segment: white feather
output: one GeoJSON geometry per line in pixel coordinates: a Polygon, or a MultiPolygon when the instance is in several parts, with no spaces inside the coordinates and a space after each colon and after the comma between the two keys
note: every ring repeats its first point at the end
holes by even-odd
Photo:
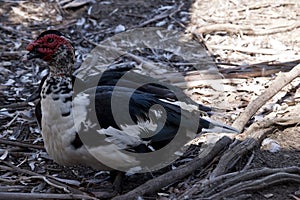
{"type": "Polygon", "coordinates": [[[174,101],[169,101],[165,99],[160,99],[161,101],[171,104],[176,105],[187,111],[192,112],[199,109],[198,108],[196,105],[190,104],[185,103],[187,102],[178,101],[172,102],[174,101]]]}
{"type": "Polygon", "coordinates": [[[90,102],[89,95],[84,93],[79,93],[74,98],[72,103],[73,103],[72,109],[73,111],[73,116],[76,130],[79,131],[81,127],[81,125],[84,125],[86,127],[91,127],[92,124],[87,120],[88,108],[87,108],[90,104],[90,102]]]}
{"type": "Polygon", "coordinates": [[[136,158],[127,154],[121,152],[116,145],[112,144],[108,145],[102,145],[97,147],[89,148],[89,152],[95,157],[95,159],[104,164],[113,168],[117,169],[121,169],[128,170],[128,168],[130,168],[135,167],[140,165],[140,161],[136,160],[136,158]]]}
{"type": "Polygon", "coordinates": [[[140,133],[140,130],[138,126],[136,125],[134,126],[123,126],[124,129],[123,130],[119,130],[112,127],[105,129],[98,130],[98,133],[108,135],[106,136],[110,136],[105,139],[108,142],[110,142],[116,145],[118,149],[126,149],[128,148],[137,146],[141,144],[147,144],[146,142],[142,141],[143,140],[139,137],[140,133]]]}

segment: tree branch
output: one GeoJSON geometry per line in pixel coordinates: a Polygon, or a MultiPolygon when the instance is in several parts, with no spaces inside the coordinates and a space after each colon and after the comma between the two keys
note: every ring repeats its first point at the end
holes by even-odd
{"type": "Polygon", "coordinates": [[[245,125],[248,121],[258,110],[260,108],[271,98],[285,86],[300,75],[300,64],[298,64],[290,71],[286,73],[281,73],[273,80],[268,89],[267,89],[258,97],[248,105],[244,112],[242,112],[235,122],[231,125],[241,131],[242,131],[245,125]]]}

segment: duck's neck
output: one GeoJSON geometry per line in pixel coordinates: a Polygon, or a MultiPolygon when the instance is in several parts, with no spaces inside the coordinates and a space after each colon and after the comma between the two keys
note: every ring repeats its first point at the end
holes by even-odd
{"type": "Polygon", "coordinates": [[[61,76],[67,78],[72,76],[73,66],[75,65],[72,63],[68,63],[68,62],[66,63],[49,63],[50,74],[49,75],[54,77],[57,76],[61,76]]]}
{"type": "Polygon", "coordinates": [[[71,112],[73,89],[72,84],[72,80],[70,76],[59,75],[50,73],[43,85],[41,93],[42,102],[42,106],[47,107],[47,103],[44,102],[52,102],[59,107],[59,110],[61,112],[56,114],[61,114],[63,116],[67,116],[71,112]]]}
{"type": "Polygon", "coordinates": [[[53,56],[48,62],[48,65],[50,70],[50,74],[52,73],[53,75],[58,74],[58,75],[63,74],[67,76],[71,76],[71,74],[72,74],[75,62],[75,54],[72,48],[69,47],[65,45],[63,45],[59,47],[57,51],[53,56]]]}

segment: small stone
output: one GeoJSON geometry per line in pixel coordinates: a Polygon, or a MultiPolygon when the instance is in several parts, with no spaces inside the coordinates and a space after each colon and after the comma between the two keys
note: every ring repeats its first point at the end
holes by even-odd
{"type": "Polygon", "coordinates": [[[294,193],[296,196],[300,196],[300,190],[299,190],[294,193]]]}
{"type": "Polygon", "coordinates": [[[268,199],[269,198],[273,197],[275,195],[273,194],[269,193],[264,195],[263,196],[268,199]]]}
{"type": "Polygon", "coordinates": [[[179,189],[175,188],[173,191],[174,193],[179,194],[180,193],[179,189]]]}
{"type": "Polygon", "coordinates": [[[280,151],[281,149],[281,148],[277,141],[274,140],[269,138],[265,138],[267,139],[264,139],[262,143],[262,147],[260,147],[264,150],[266,150],[272,153],[275,153],[280,151]]]}
{"type": "Polygon", "coordinates": [[[116,27],[114,32],[117,33],[124,32],[126,30],[125,26],[120,24],[121,25],[119,25],[116,27]]]}
{"type": "Polygon", "coordinates": [[[82,17],[83,18],[78,19],[76,23],[77,26],[81,26],[85,24],[86,23],[86,19],[82,17]]]}
{"type": "Polygon", "coordinates": [[[164,26],[166,23],[166,21],[161,21],[155,24],[157,25],[155,26],[159,27],[164,26]]]}
{"type": "Polygon", "coordinates": [[[63,19],[64,18],[60,15],[57,15],[56,17],[56,21],[62,21],[63,19]]]}

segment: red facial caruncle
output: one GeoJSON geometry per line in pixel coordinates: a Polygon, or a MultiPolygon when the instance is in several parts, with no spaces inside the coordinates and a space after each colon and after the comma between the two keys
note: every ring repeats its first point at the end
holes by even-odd
{"type": "Polygon", "coordinates": [[[56,34],[53,34],[49,33],[51,34],[46,34],[38,38],[34,41],[32,43],[28,44],[26,48],[31,54],[29,58],[29,59],[38,57],[46,61],[50,61],[53,57],[53,55],[57,52],[58,48],[62,45],[66,45],[68,48],[72,48],[69,42],[64,38],[63,37],[56,34]]]}

